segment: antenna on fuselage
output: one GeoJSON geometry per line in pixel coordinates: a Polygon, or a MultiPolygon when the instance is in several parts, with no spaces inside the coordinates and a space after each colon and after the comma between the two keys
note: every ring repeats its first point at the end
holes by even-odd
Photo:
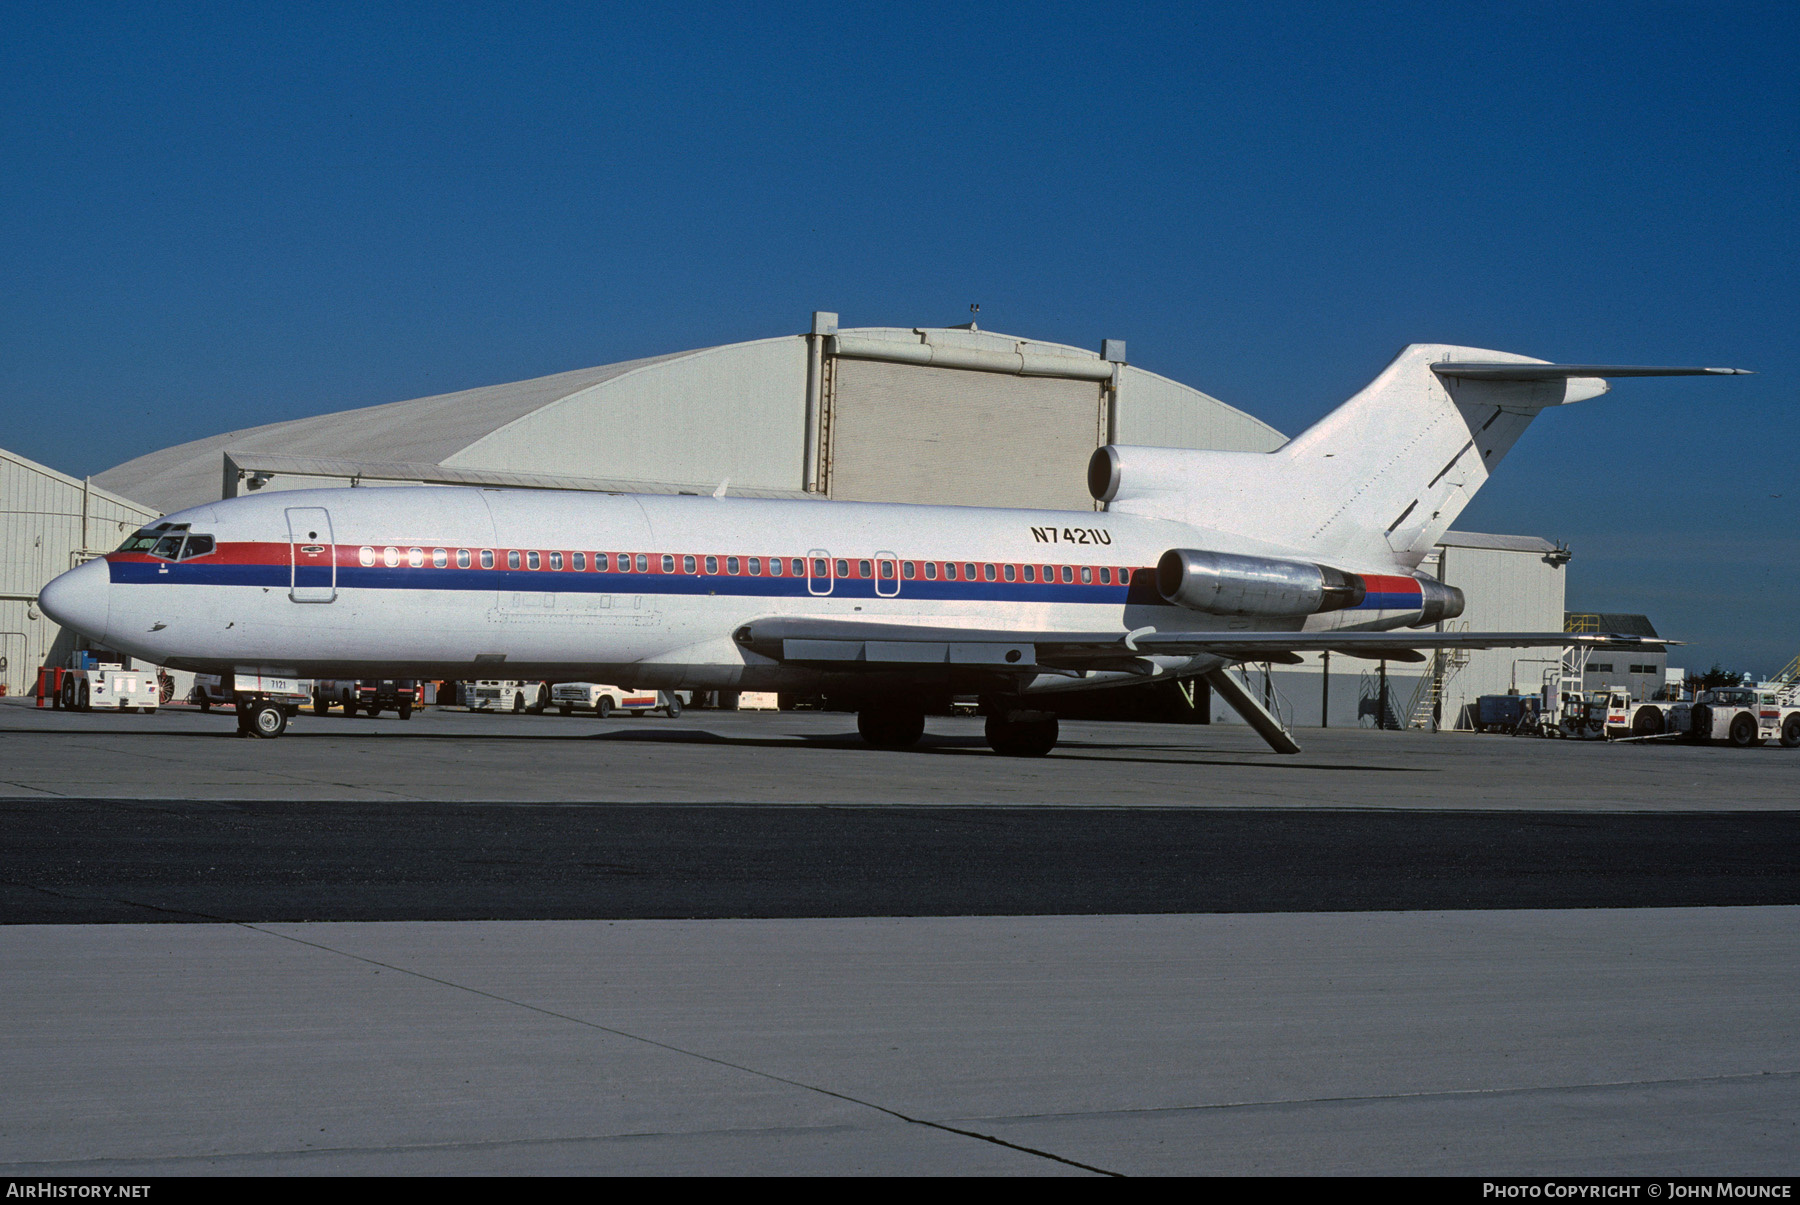
{"type": "Polygon", "coordinates": [[[723,479],[711,496],[715,498],[725,498],[729,481],[729,477],[723,479]]]}

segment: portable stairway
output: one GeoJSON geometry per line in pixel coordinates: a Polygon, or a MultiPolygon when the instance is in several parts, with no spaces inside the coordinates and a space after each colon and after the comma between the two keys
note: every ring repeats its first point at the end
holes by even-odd
{"type": "MultiPolygon", "coordinates": [[[[1470,661],[1470,651],[1466,649],[1440,649],[1433,654],[1407,705],[1405,727],[1412,729],[1435,728],[1441,723],[1441,706],[1449,681],[1470,661]]],[[[1469,626],[1465,622],[1460,630],[1467,632],[1469,626]]]]}
{"type": "Polygon", "coordinates": [[[1775,675],[1771,682],[1777,689],[1779,702],[1785,706],[1800,706],[1800,656],[1797,656],[1775,675]]]}

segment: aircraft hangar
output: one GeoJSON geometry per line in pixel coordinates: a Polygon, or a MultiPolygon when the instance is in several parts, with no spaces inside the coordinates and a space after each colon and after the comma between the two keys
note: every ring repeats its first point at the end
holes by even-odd
{"type": "MultiPolygon", "coordinates": [[[[964,327],[839,328],[836,315],[820,312],[804,333],[705,348],[242,429],[148,453],[95,476],[88,492],[149,516],[259,490],[430,484],[665,493],[711,493],[723,482],[734,495],[1098,510],[1086,487],[1085,466],[1092,449],[1108,442],[1268,452],[1287,440],[1281,432],[1199,390],[1128,363],[1125,342],[1106,338],[1093,350],[964,327]]],[[[1473,694],[1537,684],[1505,650],[1414,665],[1326,664],[1314,656],[1296,667],[1259,667],[1249,675],[1292,724],[1408,726],[1439,715],[1446,728],[1473,694]]],[[[1468,589],[1479,629],[1554,630],[1562,625],[1565,553],[1536,538],[1450,533],[1426,568],[1468,589]]],[[[49,640],[34,642],[8,686],[19,692],[49,640]]],[[[1193,719],[1236,722],[1228,708],[1206,705],[1201,689],[1193,719]]],[[[64,559],[102,551],[99,540],[83,539],[58,552],[64,559]]],[[[42,581],[14,590],[23,604],[42,581]]]]}

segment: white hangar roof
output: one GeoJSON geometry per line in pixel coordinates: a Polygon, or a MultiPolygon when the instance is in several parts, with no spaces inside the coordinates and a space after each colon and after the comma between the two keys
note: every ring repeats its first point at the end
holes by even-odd
{"type": "Polygon", "coordinates": [[[275,488],[419,481],[662,492],[710,490],[727,478],[734,494],[994,504],[988,496],[959,497],[956,490],[987,490],[1028,506],[1087,506],[1085,456],[1105,441],[1267,451],[1285,442],[1280,432],[1198,390],[1121,362],[1114,368],[1095,351],[963,328],[862,328],[837,331],[834,316],[812,333],[723,345],[242,429],[154,452],[114,467],[94,479],[108,489],[169,512],[265,485],[275,488]]]}

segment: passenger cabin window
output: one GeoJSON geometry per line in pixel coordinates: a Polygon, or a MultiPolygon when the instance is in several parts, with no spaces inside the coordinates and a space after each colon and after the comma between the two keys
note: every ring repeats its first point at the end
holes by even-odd
{"type": "Polygon", "coordinates": [[[827,561],[822,559],[815,559],[813,563],[813,577],[820,579],[824,579],[830,577],[830,571],[827,561]]]}
{"type": "Polygon", "coordinates": [[[1036,572],[1035,566],[1031,565],[1026,565],[1022,567],[1022,577],[1025,582],[1035,582],[1036,578],[1035,576],[1036,572]]]}
{"type": "Polygon", "coordinates": [[[494,551],[487,549],[483,549],[480,553],[480,564],[483,569],[493,569],[495,562],[494,551]]]}
{"type": "Polygon", "coordinates": [[[449,563],[447,549],[433,549],[432,558],[433,568],[447,568],[449,563]]]}
{"type": "Polygon", "coordinates": [[[549,555],[549,568],[553,571],[559,571],[563,569],[564,565],[564,559],[562,553],[558,552],[551,552],[549,555]]]}
{"type": "Polygon", "coordinates": [[[471,567],[471,555],[469,549],[458,549],[456,555],[457,567],[461,569],[467,569],[471,567]]]}
{"type": "Polygon", "coordinates": [[[1087,566],[1083,566],[1080,571],[1082,584],[1092,584],[1093,578],[1093,572],[1091,567],[1087,566]]]}
{"type": "Polygon", "coordinates": [[[839,578],[849,578],[849,566],[847,560],[840,559],[836,563],[836,576],[839,578]]]}
{"type": "Polygon", "coordinates": [[[937,563],[933,562],[926,562],[924,565],[924,575],[927,580],[936,580],[938,576],[937,567],[937,563]]]}
{"type": "Polygon", "coordinates": [[[858,575],[864,579],[872,578],[872,565],[870,561],[866,560],[861,560],[858,564],[858,575]]]}
{"type": "Polygon", "coordinates": [[[727,573],[735,575],[740,573],[740,560],[736,557],[728,557],[726,563],[727,573]]]}
{"type": "MultiPolygon", "coordinates": [[[[661,558],[661,568],[663,573],[674,573],[674,557],[670,554],[664,554],[661,558]]],[[[686,559],[691,562],[691,557],[686,559]]]]}
{"type": "Polygon", "coordinates": [[[1073,567],[1065,565],[1061,567],[1061,580],[1065,583],[1070,583],[1074,581],[1073,572],[1073,567]]]}
{"type": "Polygon", "coordinates": [[[804,567],[804,561],[800,558],[791,558],[791,574],[797,577],[804,576],[805,572],[804,567]]]}
{"type": "Polygon", "coordinates": [[[373,565],[375,558],[374,549],[370,546],[362,546],[359,550],[358,557],[359,563],[366,567],[373,565]]]}
{"type": "Polygon", "coordinates": [[[965,577],[972,581],[977,579],[977,568],[975,564],[971,563],[965,563],[964,568],[965,577]]]}
{"type": "Polygon", "coordinates": [[[696,571],[696,558],[690,554],[683,557],[683,572],[687,574],[694,574],[696,571]]]}
{"type": "Polygon", "coordinates": [[[956,563],[945,563],[945,576],[946,580],[957,580],[958,576],[958,569],[956,563]]]}
{"type": "Polygon", "coordinates": [[[783,559],[778,557],[771,557],[769,561],[769,567],[771,575],[780,576],[784,574],[784,566],[783,559]]]}
{"type": "Polygon", "coordinates": [[[902,570],[904,578],[911,580],[915,577],[915,563],[909,561],[903,563],[903,568],[902,570]]]}
{"type": "Polygon", "coordinates": [[[648,572],[647,554],[637,554],[635,561],[635,568],[637,573],[644,573],[648,572]]]}
{"type": "Polygon", "coordinates": [[[526,555],[526,563],[529,570],[537,570],[541,567],[540,554],[536,551],[529,551],[526,555]]]}
{"type": "Polygon", "coordinates": [[[520,553],[516,550],[512,550],[507,553],[507,558],[508,568],[515,570],[519,569],[521,564],[520,553]]]}
{"type": "Polygon", "coordinates": [[[574,571],[584,571],[587,569],[586,554],[581,552],[576,552],[572,554],[572,567],[574,571]]]}
{"type": "Polygon", "coordinates": [[[391,568],[398,567],[401,555],[399,549],[390,546],[383,549],[383,562],[385,566],[391,568]]]}
{"type": "Polygon", "coordinates": [[[1101,584],[1111,584],[1111,572],[1109,567],[1101,567],[1099,571],[1101,584]]]}
{"type": "Polygon", "coordinates": [[[718,559],[714,556],[706,556],[705,561],[706,574],[715,576],[718,572],[718,559]]]}
{"type": "Polygon", "coordinates": [[[983,569],[983,578],[987,581],[994,581],[996,576],[995,571],[995,566],[992,564],[984,564],[983,569]]]}
{"type": "Polygon", "coordinates": [[[749,575],[756,576],[761,574],[761,558],[757,557],[751,557],[747,559],[747,566],[749,575]]]}
{"type": "Polygon", "coordinates": [[[416,568],[422,568],[425,562],[425,554],[423,549],[414,547],[408,551],[407,558],[409,567],[416,568]]]}

